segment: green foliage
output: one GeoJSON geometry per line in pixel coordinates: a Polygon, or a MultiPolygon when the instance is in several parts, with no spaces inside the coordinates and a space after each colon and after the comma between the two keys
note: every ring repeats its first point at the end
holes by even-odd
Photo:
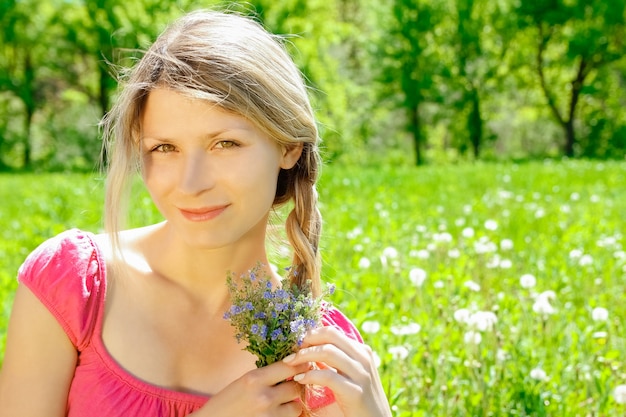
{"type": "Polygon", "coordinates": [[[270,31],[286,36],[286,44],[306,78],[323,134],[325,159],[338,162],[399,163],[405,164],[453,162],[458,160],[534,158],[568,156],[622,159],[626,151],[624,108],[626,82],[625,1],[613,0],[592,3],[576,0],[515,1],[511,0],[394,0],[390,2],[346,0],[223,1],[93,0],[6,0],[0,8],[0,169],[91,170],[98,161],[100,142],[96,125],[115,97],[117,72],[132,65],[168,22],[188,11],[202,7],[225,8],[256,16],[270,31]]]}
{"type": "MultiPolygon", "coordinates": [[[[326,227],[321,241],[324,280],[338,286],[332,299],[355,323],[379,357],[383,384],[397,416],[484,416],[495,415],[542,416],[624,415],[626,409],[615,401],[614,387],[626,383],[626,308],[622,300],[626,287],[625,221],[626,203],[626,164],[622,162],[599,163],[579,161],[465,165],[417,168],[392,166],[365,169],[359,166],[327,166],[319,188],[326,227]],[[481,324],[479,317],[490,317],[491,312],[498,320],[481,324]],[[596,313],[597,308],[607,309],[608,317],[596,313]],[[529,283],[528,273],[536,278],[534,287],[529,283]]],[[[0,175],[1,230],[0,304],[5,312],[0,317],[0,334],[4,334],[18,267],[28,253],[43,240],[71,226],[98,231],[101,217],[101,180],[88,175],[0,175]]],[[[133,226],[161,219],[144,191],[137,189],[130,209],[133,226]]],[[[290,260],[276,241],[271,261],[279,268],[289,266],[290,260]]]]}

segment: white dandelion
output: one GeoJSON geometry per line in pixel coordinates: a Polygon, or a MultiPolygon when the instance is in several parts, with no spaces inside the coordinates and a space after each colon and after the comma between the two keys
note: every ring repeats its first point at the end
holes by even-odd
{"type": "Polygon", "coordinates": [[[381,327],[379,322],[377,321],[364,321],[361,326],[362,332],[370,334],[374,334],[379,332],[381,327]]]}
{"type": "Polygon", "coordinates": [[[417,287],[422,287],[423,283],[424,283],[427,277],[427,274],[425,270],[415,267],[417,268],[412,268],[409,272],[409,278],[413,285],[417,287]]]}
{"type": "Polygon", "coordinates": [[[592,319],[597,322],[603,321],[607,321],[609,316],[609,313],[607,309],[602,307],[597,307],[592,310],[592,319]]]}
{"type": "Polygon", "coordinates": [[[523,274],[520,278],[520,285],[524,288],[528,289],[533,288],[536,286],[536,278],[534,275],[530,274],[523,274]]]}

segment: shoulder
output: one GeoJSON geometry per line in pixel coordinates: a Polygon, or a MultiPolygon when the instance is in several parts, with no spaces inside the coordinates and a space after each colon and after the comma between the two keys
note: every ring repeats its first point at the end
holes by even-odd
{"type": "Polygon", "coordinates": [[[361,343],[363,343],[362,337],[356,327],[349,318],[345,315],[336,307],[329,305],[325,307],[322,319],[323,326],[331,326],[340,330],[349,337],[361,343]]]}
{"type": "Polygon", "coordinates": [[[26,284],[27,286],[37,279],[40,274],[44,273],[52,278],[58,277],[68,270],[74,270],[86,266],[83,264],[90,264],[93,259],[98,257],[98,252],[92,234],[76,229],[71,229],[60,234],[43,242],[29,255],[21,266],[18,272],[18,278],[20,282],[26,284]]]}
{"type": "Polygon", "coordinates": [[[87,342],[104,297],[105,287],[105,270],[103,259],[92,234],[76,229],[71,229],[43,242],[28,256],[18,271],[18,279],[21,285],[26,286],[52,314],[61,325],[74,345],[80,348],[87,342]]]}

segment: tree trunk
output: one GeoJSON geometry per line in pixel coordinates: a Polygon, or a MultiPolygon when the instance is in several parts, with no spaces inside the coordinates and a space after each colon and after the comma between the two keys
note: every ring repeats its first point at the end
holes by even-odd
{"type": "Polygon", "coordinates": [[[480,101],[478,93],[475,88],[472,87],[471,96],[471,105],[472,105],[468,119],[468,128],[474,156],[475,159],[479,159],[482,142],[483,130],[483,122],[480,107],[480,101]]]}
{"type": "Polygon", "coordinates": [[[23,162],[24,168],[30,168],[32,164],[32,150],[31,141],[32,121],[36,106],[35,88],[34,85],[35,71],[32,62],[30,54],[28,51],[24,57],[24,82],[20,96],[25,108],[24,127],[24,138],[23,142],[24,146],[23,153],[23,162]]]}
{"type": "Polygon", "coordinates": [[[564,153],[566,157],[574,157],[574,147],[576,143],[575,129],[574,125],[575,117],[575,113],[582,89],[587,75],[588,75],[589,71],[588,61],[583,57],[580,62],[576,77],[574,79],[571,83],[571,94],[569,108],[568,120],[564,124],[565,136],[564,153]]]}
{"type": "Polygon", "coordinates": [[[416,166],[420,166],[424,164],[422,153],[422,146],[421,127],[421,123],[419,115],[419,104],[417,103],[409,109],[410,117],[410,130],[413,135],[413,139],[415,154],[415,162],[416,166]]]}

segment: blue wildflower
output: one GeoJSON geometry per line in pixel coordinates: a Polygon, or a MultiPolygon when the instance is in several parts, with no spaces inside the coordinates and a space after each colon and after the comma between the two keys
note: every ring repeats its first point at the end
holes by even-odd
{"type": "Polygon", "coordinates": [[[328,287],[328,291],[329,295],[335,294],[334,293],[336,289],[336,285],[334,284],[329,284],[328,287]]]}
{"type": "Polygon", "coordinates": [[[262,324],[259,331],[259,336],[265,339],[267,335],[267,330],[268,332],[267,326],[264,324],[262,324]]]}

